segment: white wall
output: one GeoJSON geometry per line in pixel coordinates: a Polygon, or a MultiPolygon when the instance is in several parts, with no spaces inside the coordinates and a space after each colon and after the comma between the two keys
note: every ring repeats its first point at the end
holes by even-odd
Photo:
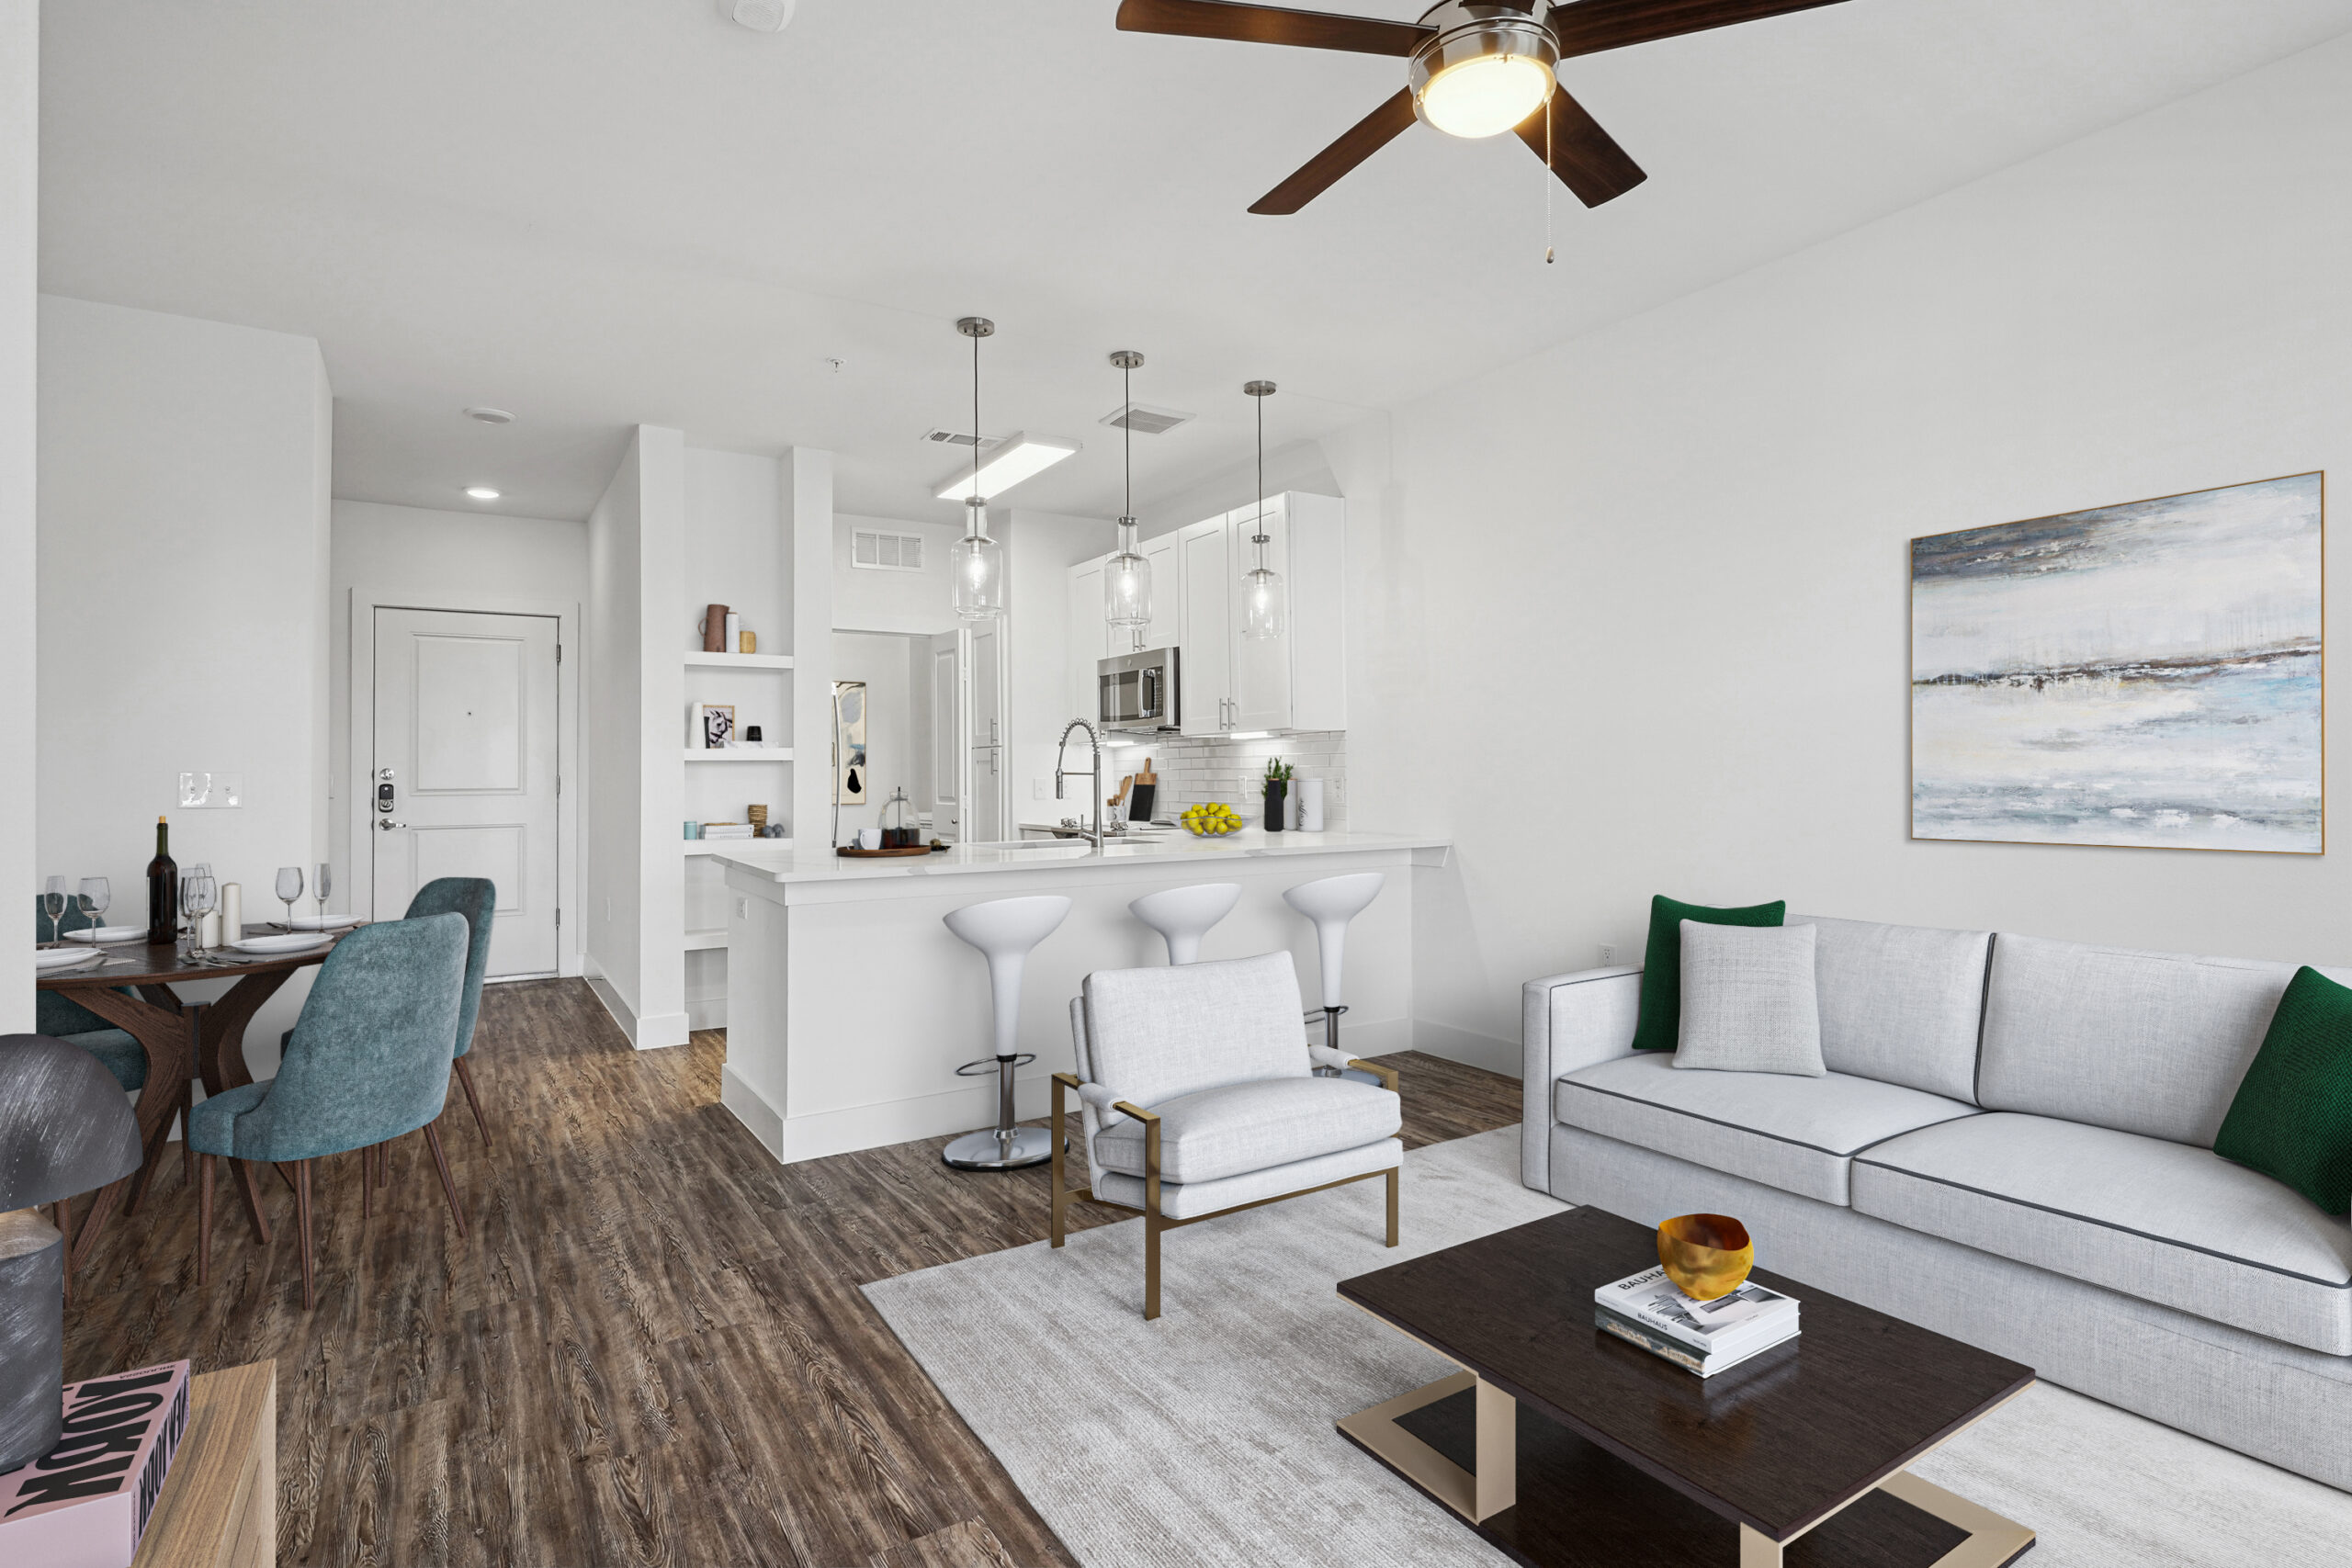
{"type": "MultiPolygon", "coordinates": [[[[2311,963],[2352,962],[2352,865],[2345,858],[1909,841],[1907,542],[1910,536],[2318,468],[2352,469],[2352,299],[2343,283],[2352,221],[2352,39],[2324,46],[1657,310],[1396,412],[1394,450],[1377,421],[1328,447],[1351,501],[1353,641],[1351,804],[1357,827],[1436,829],[1458,843],[1454,871],[1424,880],[1416,975],[1424,1045],[1511,1042],[1523,979],[1595,964],[1598,942],[1637,955],[1652,893],[1720,904],[1782,897],[1804,911],[2311,963]]],[[[2331,773],[2339,793],[2352,777],[2339,725],[2331,773]]],[[[2330,595],[2339,626],[2352,597],[2330,595]]]]}
{"type": "Polygon", "coordinates": [[[832,520],[832,626],[842,629],[931,635],[955,629],[949,550],[964,530],[957,526],[838,513],[832,520]],[[923,569],[918,571],[860,569],[854,565],[853,536],[859,526],[921,537],[924,540],[923,569]]]}
{"type": "MultiPolygon", "coordinates": [[[[243,884],[248,919],[268,919],[275,869],[322,859],[326,847],[327,558],[330,393],[319,345],[311,339],[45,295],[40,301],[39,615],[53,634],[40,650],[37,804],[40,873],[110,879],[115,923],[142,922],[154,818],[171,816],[173,857],[182,865],[207,861],[222,881],[243,884]],[[242,773],[244,803],[237,809],[177,810],[177,774],[185,770],[242,773]]],[[[249,1026],[249,1061],[265,1076],[309,986],[305,970],[249,1026]]]]}
{"type": "MultiPolygon", "coordinates": [[[[35,792],[36,682],[28,677],[36,660],[36,430],[39,6],[23,0],[0,8],[0,669],[9,678],[0,679],[0,795],[21,803],[35,792]]],[[[40,887],[34,814],[21,809],[0,816],[0,885],[15,895],[0,921],[0,944],[21,951],[38,928],[24,892],[40,887]]],[[[0,1034],[32,1029],[35,1010],[31,984],[20,976],[0,991],[0,1034]]]]}
{"type": "Polygon", "coordinates": [[[612,482],[589,517],[587,549],[587,714],[584,720],[589,792],[583,874],[589,971],[602,998],[639,1048],[684,1043],[687,1030],[683,955],[681,645],[663,631],[681,612],[685,471],[683,434],[675,430],[639,426],[612,482]]]}
{"type": "MultiPolygon", "coordinates": [[[[1050,779],[1055,766],[1056,742],[1071,718],[1094,718],[1094,713],[1071,711],[1069,567],[1114,549],[1117,534],[1114,522],[1015,508],[990,525],[1006,547],[1008,560],[1006,633],[1008,643],[1006,787],[1012,821],[1051,823],[1064,816],[1087,814],[1084,780],[1068,783],[1068,799],[1052,799],[1050,779]],[[1036,783],[1046,780],[1046,798],[1037,798],[1036,783]]],[[[1074,739],[1069,761],[1077,768],[1091,765],[1084,744],[1074,739]]],[[[1114,788],[1116,761],[1106,756],[1104,773],[1114,788]]],[[[1142,754],[1119,751],[1133,769],[1142,754]]]]}
{"type": "MultiPolygon", "coordinates": [[[[587,594],[587,528],[579,522],[434,510],[337,499],[332,504],[329,600],[329,861],[355,874],[338,884],[337,907],[360,908],[351,804],[367,790],[354,784],[352,742],[353,607],[391,603],[423,608],[506,611],[559,604],[577,616],[587,594]]],[[[567,926],[561,945],[567,973],[575,970],[581,933],[577,892],[568,882],[562,892],[567,926]]],[[[572,649],[566,682],[577,682],[580,654],[572,649]]],[[[372,631],[363,619],[358,636],[372,631]]]]}

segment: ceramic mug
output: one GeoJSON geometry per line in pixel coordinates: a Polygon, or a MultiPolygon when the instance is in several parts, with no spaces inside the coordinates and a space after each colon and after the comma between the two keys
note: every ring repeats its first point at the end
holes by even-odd
{"type": "Polygon", "coordinates": [[[882,847],[883,831],[878,828],[866,828],[859,830],[857,837],[858,848],[868,851],[876,851],[882,847]]]}
{"type": "Polygon", "coordinates": [[[701,838],[701,824],[696,821],[684,821],[684,837],[688,840],[697,840],[701,838]]]}

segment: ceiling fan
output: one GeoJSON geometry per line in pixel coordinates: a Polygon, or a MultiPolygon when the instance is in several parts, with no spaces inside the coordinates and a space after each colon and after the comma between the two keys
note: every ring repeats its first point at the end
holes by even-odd
{"type": "Polygon", "coordinates": [[[1122,0],[1116,24],[1119,29],[1385,55],[1408,59],[1408,84],[1250,208],[1252,214],[1294,214],[1419,119],[1456,137],[1481,138],[1513,130],[1587,207],[1598,207],[1641,184],[1648,176],[1556,80],[1560,60],[1838,3],[1831,0],[1442,0],[1412,24],[1219,0],[1122,0]]]}

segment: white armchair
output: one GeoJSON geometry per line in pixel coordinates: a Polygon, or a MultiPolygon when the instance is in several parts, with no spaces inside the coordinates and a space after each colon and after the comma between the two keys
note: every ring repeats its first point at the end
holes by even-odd
{"type": "Polygon", "coordinates": [[[1297,979],[1288,953],[1240,960],[1094,973],[1071,1006],[1077,1072],[1054,1074],[1053,1127],[1063,1128],[1068,1089],[1080,1096],[1090,1184],[1072,1190],[1065,1174],[1067,1138],[1055,1137],[1051,1246],[1063,1246],[1068,1205],[1086,1201],[1142,1213],[1146,1221],[1144,1317],[1160,1315],[1159,1243],[1161,1232],[1329,1187],[1385,1176],[1388,1247],[1397,1246],[1401,1111],[1395,1070],[1305,1043],[1297,979]],[[1353,1066],[1379,1077],[1383,1086],[1313,1075],[1316,1066],[1353,1066]]]}

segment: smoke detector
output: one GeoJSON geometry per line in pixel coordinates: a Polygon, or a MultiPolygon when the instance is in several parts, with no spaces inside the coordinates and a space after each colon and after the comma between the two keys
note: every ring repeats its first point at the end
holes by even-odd
{"type": "Polygon", "coordinates": [[[1130,402],[1100,418],[1099,423],[1149,435],[1162,434],[1195,417],[1188,412],[1130,402]]]}
{"type": "Polygon", "coordinates": [[[942,427],[933,427],[922,433],[921,439],[928,443],[941,444],[968,449],[977,445],[984,454],[1001,446],[1007,437],[981,435],[977,438],[970,433],[952,430],[942,427]]]}
{"type": "Polygon", "coordinates": [[[720,9],[739,25],[758,32],[774,34],[783,31],[794,17],[797,0],[720,0],[720,9]]]}

